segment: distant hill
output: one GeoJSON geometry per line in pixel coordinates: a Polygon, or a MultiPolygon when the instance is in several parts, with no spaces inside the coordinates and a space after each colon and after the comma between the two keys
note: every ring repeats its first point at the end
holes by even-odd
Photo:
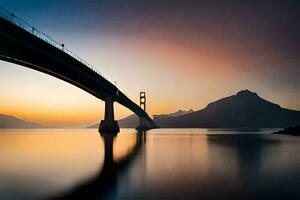
{"type": "Polygon", "coordinates": [[[154,115],[153,116],[155,121],[156,118],[165,117],[175,117],[187,114],[194,112],[192,109],[186,111],[179,109],[181,110],[179,110],[176,112],[168,114],[154,115]]]}
{"type": "MultiPolygon", "coordinates": [[[[138,125],[139,121],[138,117],[134,114],[130,115],[129,116],[119,120],[118,119],[118,123],[121,128],[136,128],[138,125]]],[[[86,127],[89,128],[97,128],[99,127],[99,123],[86,127]]]]}
{"type": "MultiPolygon", "coordinates": [[[[139,122],[139,121],[138,117],[134,114],[133,114],[119,120],[118,119],[118,123],[121,128],[136,128],[138,126],[139,122]]],[[[155,122],[155,118],[166,117],[179,116],[193,112],[193,110],[191,109],[187,111],[185,111],[180,109],[176,112],[168,114],[156,115],[154,115],[154,120],[155,122]]],[[[92,125],[86,128],[97,128],[99,127],[99,123],[92,125]]]]}
{"type": "Polygon", "coordinates": [[[300,125],[293,127],[289,127],[283,130],[281,130],[277,132],[273,133],[276,134],[284,134],[289,135],[300,136],[300,125]]]}
{"type": "Polygon", "coordinates": [[[283,128],[300,124],[300,112],[282,108],[278,105],[263,99],[256,94],[248,90],[243,90],[234,95],[230,96],[211,103],[204,109],[180,116],[170,117],[164,117],[156,118],[155,122],[159,127],[172,128],[264,128],[270,127],[271,128],[283,128]]]}
{"type": "Polygon", "coordinates": [[[36,123],[24,121],[13,116],[2,114],[0,114],[0,128],[3,129],[25,129],[42,128],[47,128],[47,127],[36,123]]]}

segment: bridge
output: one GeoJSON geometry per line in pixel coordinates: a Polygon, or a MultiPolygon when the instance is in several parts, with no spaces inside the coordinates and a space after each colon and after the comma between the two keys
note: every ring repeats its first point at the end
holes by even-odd
{"type": "Polygon", "coordinates": [[[32,26],[20,18],[11,13],[5,9],[0,7],[0,60],[16,64],[36,70],[47,74],[67,82],[87,92],[101,100],[105,101],[105,109],[104,120],[101,121],[99,128],[99,132],[111,133],[115,133],[119,132],[119,127],[117,122],[114,117],[114,109],[113,104],[116,102],[128,108],[138,116],[140,122],[137,129],[141,130],[145,130],[157,127],[146,111],[131,100],[112,83],[101,74],[96,71],[94,67],[89,64],[71,51],[66,48],[64,44],[56,41],[46,34],[32,26]]]}

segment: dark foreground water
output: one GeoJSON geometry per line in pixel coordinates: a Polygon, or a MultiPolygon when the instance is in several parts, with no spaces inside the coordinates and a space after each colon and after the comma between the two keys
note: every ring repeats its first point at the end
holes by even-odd
{"type": "Polygon", "coordinates": [[[47,199],[53,200],[64,199],[133,199],[139,200],[149,199],[300,199],[300,137],[267,134],[273,130],[250,130],[246,131],[238,130],[178,129],[160,129],[138,134],[132,129],[123,130],[115,137],[106,136],[102,138],[95,129],[89,130],[72,130],[0,130],[0,200],[47,199]]]}

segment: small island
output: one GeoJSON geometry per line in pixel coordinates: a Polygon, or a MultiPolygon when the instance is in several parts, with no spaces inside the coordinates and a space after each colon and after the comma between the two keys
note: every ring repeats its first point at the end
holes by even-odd
{"type": "Polygon", "coordinates": [[[287,129],[281,130],[280,131],[273,133],[276,134],[283,134],[296,136],[300,136],[300,124],[299,126],[291,127],[285,128],[287,129]]]}

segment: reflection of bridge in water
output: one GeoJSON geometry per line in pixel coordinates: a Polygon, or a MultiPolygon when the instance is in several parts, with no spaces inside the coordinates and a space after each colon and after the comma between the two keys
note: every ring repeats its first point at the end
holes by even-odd
{"type": "Polygon", "coordinates": [[[27,23],[6,10],[0,7],[0,60],[2,60],[20,65],[45,73],[60,79],[80,88],[105,102],[105,113],[104,120],[102,120],[98,131],[109,132],[119,132],[119,127],[114,118],[114,114],[113,103],[116,102],[126,107],[139,116],[140,122],[139,129],[149,129],[157,127],[145,111],[145,110],[132,101],[113,84],[101,74],[96,71],[94,67],[89,64],[74,53],[65,48],[65,45],[52,39],[52,38],[27,23]]]}
{"type": "Polygon", "coordinates": [[[51,200],[65,200],[100,199],[105,198],[109,195],[113,194],[113,190],[117,188],[118,176],[124,171],[129,169],[132,162],[143,148],[146,141],[146,132],[140,130],[136,135],[136,142],[133,148],[129,153],[119,160],[115,160],[113,155],[114,143],[115,138],[116,134],[101,134],[104,144],[105,149],[104,160],[103,166],[99,173],[97,174],[91,179],[57,197],[51,198],[51,200]]]}

